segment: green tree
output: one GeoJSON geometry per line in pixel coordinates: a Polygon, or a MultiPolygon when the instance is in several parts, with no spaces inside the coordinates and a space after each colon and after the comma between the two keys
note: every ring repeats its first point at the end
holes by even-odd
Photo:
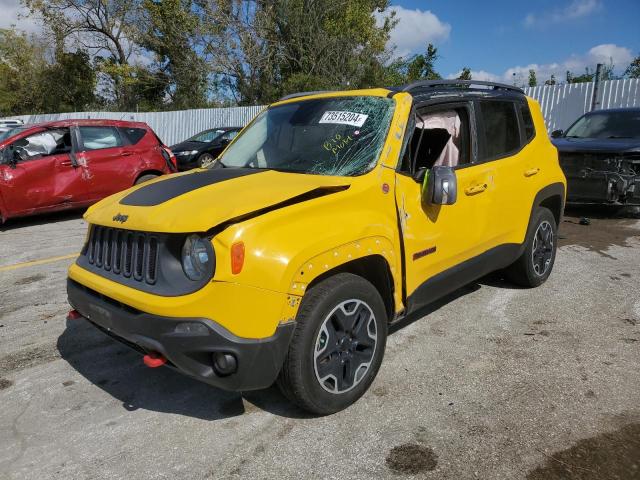
{"type": "Polygon", "coordinates": [[[406,74],[406,80],[409,82],[422,79],[427,80],[437,80],[442,78],[440,74],[435,71],[435,63],[439,58],[438,49],[433,44],[429,43],[425,52],[425,53],[416,55],[411,58],[407,65],[406,74]]]}
{"type": "Polygon", "coordinates": [[[623,75],[629,78],[640,78],[640,56],[639,56],[634,59],[626,69],[623,75]]]}
{"type": "Polygon", "coordinates": [[[537,85],[537,79],[536,72],[534,69],[530,69],[529,71],[528,82],[529,87],[536,87],[537,85]]]}
{"type": "Polygon", "coordinates": [[[466,67],[464,67],[461,72],[461,73],[457,78],[460,80],[472,80],[472,76],[470,68],[466,67]]]}
{"type": "Polygon", "coordinates": [[[42,71],[42,109],[46,112],[64,112],[81,111],[91,108],[95,103],[96,73],[90,61],[89,55],[83,51],[79,50],[73,53],[57,52],[55,62],[42,71]]]}
{"type": "Polygon", "coordinates": [[[23,33],[18,33],[14,30],[0,29],[0,115],[14,115],[32,113],[38,113],[42,111],[42,73],[48,66],[46,59],[46,45],[35,38],[29,37],[23,33]]]}
{"type": "Polygon", "coordinates": [[[84,50],[92,57],[99,59],[96,64],[98,67],[107,66],[100,73],[109,77],[110,92],[105,93],[114,103],[115,108],[129,109],[135,106],[135,100],[131,93],[134,77],[128,77],[130,60],[133,55],[141,51],[136,39],[142,11],[141,0],[21,0],[33,16],[42,20],[54,33],[57,41],[61,36],[65,44],[73,48],[84,50]]]}
{"type": "Polygon", "coordinates": [[[207,81],[208,69],[203,57],[196,51],[201,18],[194,12],[191,0],[144,0],[144,21],[140,37],[141,45],[156,56],[157,68],[167,82],[165,86],[170,108],[181,109],[203,107],[207,102],[207,81]]]}
{"type": "Polygon", "coordinates": [[[330,0],[314,1],[306,0],[254,1],[227,0],[219,3],[217,8],[209,7],[204,24],[212,26],[213,30],[204,52],[211,56],[212,75],[220,81],[222,90],[232,93],[238,102],[245,104],[266,103],[293,91],[364,87],[375,84],[388,73],[381,60],[386,52],[386,44],[393,21],[389,17],[379,26],[375,13],[385,11],[389,0],[330,0]]]}

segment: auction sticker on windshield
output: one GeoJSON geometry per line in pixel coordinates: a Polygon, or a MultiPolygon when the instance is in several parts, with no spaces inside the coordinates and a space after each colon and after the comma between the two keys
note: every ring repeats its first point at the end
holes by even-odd
{"type": "Polygon", "coordinates": [[[340,124],[349,125],[357,127],[362,127],[368,117],[368,115],[361,114],[353,112],[341,111],[326,111],[323,115],[319,122],[320,123],[340,124]]]}

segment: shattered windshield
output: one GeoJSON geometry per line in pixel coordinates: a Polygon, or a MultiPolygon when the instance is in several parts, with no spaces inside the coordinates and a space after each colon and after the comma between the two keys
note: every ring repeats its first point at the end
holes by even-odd
{"type": "Polygon", "coordinates": [[[272,107],[262,112],[245,132],[235,140],[220,159],[219,163],[225,167],[244,167],[338,176],[353,176],[365,173],[375,166],[385,140],[393,113],[393,100],[381,97],[361,96],[357,97],[338,97],[308,100],[272,107]]]}
{"type": "Polygon", "coordinates": [[[624,112],[608,112],[604,111],[583,116],[571,127],[567,131],[565,136],[569,138],[596,138],[600,139],[613,138],[640,138],[640,110],[633,110],[624,112]]]}

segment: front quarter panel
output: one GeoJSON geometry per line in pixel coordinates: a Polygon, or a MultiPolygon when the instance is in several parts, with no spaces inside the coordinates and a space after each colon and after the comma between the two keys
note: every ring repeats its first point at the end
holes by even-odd
{"type": "Polygon", "coordinates": [[[392,189],[384,190],[382,184],[392,185],[393,170],[380,166],[369,174],[356,178],[349,189],[320,198],[274,211],[227,229],[213,239],[217,262],[215,280],[235,282],[294,295],[303,295],[308,284],[320,275],[340,265],[365,256],[378,255],[386,258],[396,283],[395,290],[400,296],[401,288],[400,279],[401,263],[395,206],[392,189]],[[235,276],[231,271],[230,251],[232,244],[240,241],[245,243],[245,259],[242,271],[235,276]]]}

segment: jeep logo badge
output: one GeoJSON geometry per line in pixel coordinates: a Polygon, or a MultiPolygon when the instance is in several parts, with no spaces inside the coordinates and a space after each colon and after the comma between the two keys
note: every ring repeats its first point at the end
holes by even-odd
{"type": "Polygon", "coordinates": [[[116,222],[123,223],[127,221],[128,219],[128,215],[124,215],[119,213],[113,217],[113,221],[116,222]]]}

